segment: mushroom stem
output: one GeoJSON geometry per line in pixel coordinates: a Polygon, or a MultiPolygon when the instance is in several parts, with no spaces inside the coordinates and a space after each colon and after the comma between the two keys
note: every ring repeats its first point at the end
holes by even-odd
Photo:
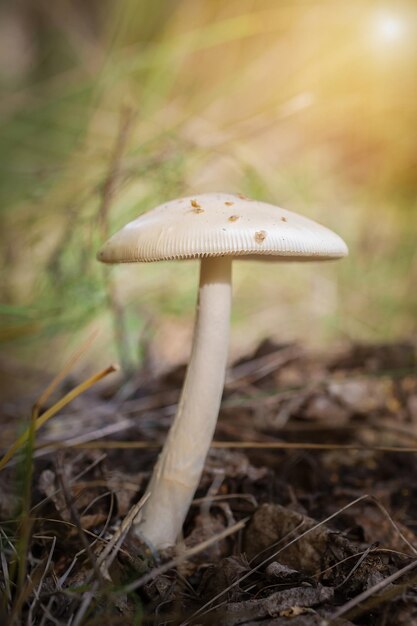
{"type": "Polygon", "coordinates": [[[191,357],[175,419],[157,463],[147,490],[149,496],[135,523],[135,532],[158,549],[173,545],[177,539],[200,479],[216,425],[224,384],[229,342],[231,299],[231,257],[213,257],[201,259],[199,293],[191,357]]]}

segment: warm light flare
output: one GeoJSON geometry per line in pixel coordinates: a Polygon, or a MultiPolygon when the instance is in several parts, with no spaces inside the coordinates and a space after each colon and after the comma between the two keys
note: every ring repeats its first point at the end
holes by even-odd
{"type": "Polygon", "coordinates": [[[404,36],[406,28],[405,23],[401,16],[389,13],[380,13],[374,21],[374,31],[377,38],[383,42],[395,42],[399,40],[404,36]]]}

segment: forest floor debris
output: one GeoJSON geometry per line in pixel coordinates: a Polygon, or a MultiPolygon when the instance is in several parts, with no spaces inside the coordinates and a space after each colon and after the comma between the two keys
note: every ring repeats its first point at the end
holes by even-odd
{"type": "MultiPolygon", "coordinates": [[[[220,624],[226,626],[382,626],[388,624],[407,626],[417,622],[417,370],[415,346],[410,342],[382,345],[354,345],[335,355],[311,355],[297,345],[278,345],[265,340],[253,354],[230,368],[215,438],[199,488],[184,527],[184,539],[177,548],[145,560],[136,556],[129,526],[173,416],[184,372],[182,367],[159,378],[138,375],[122,389],[88,390],[39,429],[34,447],[30,501],[21,503],[28,463],[26,448],[16,452],[0,474],[0,624],[82,625],[87,624],[220,624]]],[[[16,434],[12,432],[13,407],[10,403],[1,410],[0,423],[11,445],[16,434]]],[[[40,410],[50,409],[48,402],[40,410]]]]}

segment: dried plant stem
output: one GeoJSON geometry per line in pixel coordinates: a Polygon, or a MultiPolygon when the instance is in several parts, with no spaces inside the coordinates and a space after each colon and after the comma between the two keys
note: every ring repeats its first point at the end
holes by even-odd
{"type": "Polygon", "coordinates": [[[32,419],[29,427],[12,445],[0,461],[0,471],[4,468],[17,451],[28,441],[32,432],[35,432],[60,410],[78,396],[109,374],[118,370],[117,365],[110,365],[110,366],[91,376],[85,381],[77,386],[36,419],[32,419]]]}
{"type": "Polygon", "coordinates": [[[51,395],[73,368],[75,365],[92,344],[98,335],[98,331],[94,330],[89,336],[67,361],[62,368],[45,389],[39,396],[35,402],[32,409],[32,420],[36,420],[42,407],[47,401],[51,395]]]}
{"type": "MultiPolygon", "coordinates": [[[[411,453],[417,453],[417,447],[395,446],[378,446],[355,444],[327,444],[303,442],[257,442],[251,441],[247,442],[231,441],[212,441],[210,447],[216,449],[260,449],[283,450],[315,450],[320,451],[333,450],[356,451],[394,452],[411,453]]],[[[44,443],[37,446],[37,450],[70,448],[83,449],[158,449],[162,447],[160,442],[105,440],[103,441],[89,441],[82,443],[76,443],[72,444],[71,441],[51,442],[44,443]]]]}

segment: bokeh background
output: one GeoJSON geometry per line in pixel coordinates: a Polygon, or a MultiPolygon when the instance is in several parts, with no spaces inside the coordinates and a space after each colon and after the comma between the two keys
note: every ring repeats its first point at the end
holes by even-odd
{"type": "Polygon", "coordinates": [[[236,263],[232,345],[233,358],[250,350],[265,336],[283,342],[298,340],[323,350],[347,341],[382,341],[413,337],[417,326],[417,136],[417,6],[415,2],[312,0],[17,0],[0,6],[1,162],[1,374],[4,390],[13,391],[15,381],[28,385],[35,372],[54,372],[95,328],[100,333],[84,360],[84,367],[105,366],[109,360],[120,360],[127,371],[145,357],[157,369],[187,358],[197,286],[198,264],[191,262],[102,268],[95,260],[95,252],[107,236],[148,208],[174,197],[208,191],[240,192],[302,213],[336,230],[349,243],[350,258],[330,264],[282,264],[236,263]]]}

